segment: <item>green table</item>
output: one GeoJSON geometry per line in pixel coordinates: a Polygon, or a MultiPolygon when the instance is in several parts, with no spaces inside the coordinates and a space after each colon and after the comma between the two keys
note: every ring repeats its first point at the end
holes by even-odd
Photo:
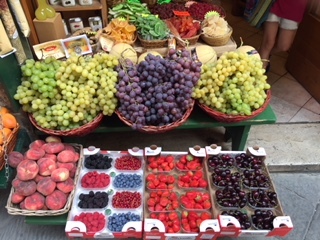
{"type": "MultiPolygon", "coordinates": [[[[232,151],[240,151],[244,150],[247,140],[250,129],[252,125],[259,125],[272,124],[276,122],[276,116],[271,107],[272,106],[268,106],[265,111],[253,119],[241,122],[233,123],[224,123],[216,121],[196,105],[193,110],[188,120],[181,126],[175,129],[174,131],[178,130],[195,129],[207,129],[219,127],[224,127],[226,130],[225,136],[225,140],[232,139],[232,151]]],[[[103,133],[124,132],[133,131],[130,127],[126,125],[114,114],[112,117],[105,117],[102,124],[93,133],[103,133]]],[[[76,142],[81,144],[81,139],[77,138],[68,137],[67,139],[63,139],[69,142],[76,142]]]]}
{"type": "MultiPolygon", "coordinates": [[[[203,128],[226,127],[226,137],[232,139],[232,151],[240,151],[244,150],[247,140],[251,126],[254,125],[272,124],[276,122],[276,118],[275,114],[270,106],[268,106],[265,111],[255,118],[247,121],[236,123],[228,123],[228,124],[215,121],[198,107],[195,108],[190,117],[184,124],[176,129],[196,129],[203,128]]],[[[96,133],[117,132],[132,131],[131,128],[122,123],[119,119],[114,118],[108,118],[103,122],[102,126],[95,130],[96,133]]],[[[45,217],[41,217],[27,216],[24,221],[29,224],[42,225],[65,225],[67,217],[67,214],[59,216],[45,217]]],[[[69,138],[68,141],[75,141],[76,139],[69,138]]],[[[78,137],[76,142],[80,142],[78,137]]]]}

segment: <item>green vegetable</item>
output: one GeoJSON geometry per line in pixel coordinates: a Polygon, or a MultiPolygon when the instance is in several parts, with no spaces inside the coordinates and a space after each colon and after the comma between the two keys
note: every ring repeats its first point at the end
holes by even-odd
{"type": "Polygon", "coordinates": [[[129,20],[129,22],[134,24],[136,21],[138,16],[144,14],[150,14],[150,12],[145,3],[142,3],[131,0],[128,0],[127,2],[119,4],[110,9],[109,12],[108,12],[111,19],[121,17],[129,20]]]}
{"type": "Polygon", "coordinates": [[[166,23],[156,16],[151,14],[150,14],[146,16],[138,16],[137,20],[136,21],[136,25],[138,33],[144,40],[160,40],[167,39],[169,36],[170,31],[169,30],[166,24],[166,23]]]}

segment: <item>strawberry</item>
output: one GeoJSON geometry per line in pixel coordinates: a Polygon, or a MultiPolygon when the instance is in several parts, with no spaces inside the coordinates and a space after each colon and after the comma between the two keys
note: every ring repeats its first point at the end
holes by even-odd
{"type": "Polygon", "coordinates": [[[186,197],[192,200],[196,198],[198,194],[198,192],[190,191],[192,192],[187,192],[185,195],[186,197]]]}
{"type": "Polygon", "coordinates": [[[153,182],[148,182],[147,185],[148,188],[151,189],[155,189],[156,187],[153,182]]]}
{"type": "Polygon", "coordinates": [[[190,211],[188,214],[188,220],[196,220],[198,218],[198,214],[194,211],[190,211]]]}
{"type": "Polygon", "coordinates": [[[169,198],[171,200],[177,200],[178,199],[178,195],[174,192],[171,192],[169,198]]]}
{"type": "Polygon", "coordinates": [[[186,161],[186,156],[185,155],[181,156],[181,157],[179,161],[184,164],[186,164],[187,160],[186,161]]]}
{"type": "Polygon", "coordinates": [[[157,178],[156,177],[153,181],[153,182],[156,188],[157,186],[158,188],[158,186],[160,183],[159,179],[157,178]]]}
{"type": "Polygon", "coordinates": [[[190,220],[189,222],[190,228],[196,228],[197,226],[197,224],[195,220],[190,220]]]}
{"type": "Polygon", "coordinates": [[[148,174],[148,176],[146,178],[147,181],[153,181],[156,177],[156,175],[154,174],[148,174]]]}
{"type": "Polygon", "coordinates": [[[167,189],[167,184],[163,182],[161,182],[155,187],[158,189],[167,189]]]}
{"type": "Polygon", "coordinates": [[[160,174],[159,176],[158,174],[158,179],[161,183],[162,182],[166,183],[167,181],[167,176],[162,174],[160,174]]]}
{"type": "Polygon", "coordinates": [[[190,225],[188,224],[184,224],[183,227],[186,232],[190,232],[191,230],[190,225]]]}
{"type": "Polygon", "coordinates": [[[168,218],[173,221],[174,220],[178,219],[179,217],[177,213],[178,212],[171,212],[168,214],[168,218]]]}
{"type": "Polygon", "coordinates": [[[188,211],[182,211],[181,216],[183,218],[188,218],[188,213],[189,215],[188,211]]]}
{"type": "Polygon", "coordinates": [[[179,202],[175,200],[173,201],[172,202],[171,206],[174,211],[176,209],[179,208],[179,202]]]}
{"type": "Polygon", "coordinates": [[[160,165],[167,160],[162,156],[160,156],[157,160],[158,165],[160,165]]]}
{"type": "Polygon", "coordinates": [[[151,213],[150,216],[150,218],[155,219],[159,218],[158,217],[156,213],[151,213]]]}
{"type": "Polygon", "coordinates": [[[203,201],[210,200],[210,196],[209,193],[205,192],[206,193],[202,193],[202,197],[203,201]]]}
{"type": "Polygon", "coordinates": [[[183,170],[185,165],[183,163],[179,162],[177,162],[176,165],[177,168],[181,170],[183,170]]]}
{"type": "Polygon", "coordinates": [[[202,205],[204,209],[210,209],[211,207],[211,202],[208,200],[207,200],[203,202],[202,205]]]}
{"type": "Polygon", "coordinates": [[[197,179],[202,179],[203,176],[203,172],[201,171],[196,171],[194,174],[194,178],[197,179]]]}
{"type": "Polygon", "coordinates": [[[168,191],[163,191],[161,194],[162,197],[169,197],[171,193],[168,191]]]}
{"type": "Polygon", "coordinates": [[[156,203],[154,199],[153,198],[149,198],[147,201],[147,205],[150,206],[154,206],[156,203]]]}
{"type": "Polygon", "coordinates": [[[163,162],[162,164],[161,162],[161,166],[164,170],[169,164],[168,162],[163,162]]]}
{"type": "Polygon", "coordinates": [[[196,221],[196,227],[200,227],[201,224],[203,220],[200,218],[199,217],[196,221]]]}
{"type": "Polygon", "coordinates": [[[203,205],[199,203],[195,203],[193,206],[193,209],[204,209],[203,205]]]}
{"type": "Polygon", "coordinates": [[[174,162],[170,162],[168,165],[168,167],[172,170],[174,167],[174,162]]]}
{"type": "Polygon", "coordinates": [[[167,206],[169,202],[168,198],[164,197],[161,197],[160,200],[160,205],[164,207],[166,207],[167,206]]]}
{"type": "Polygon", "coordinates": [[[201,179],[198,180],[198,186],[202,188],[206,188],[208,185],[207,181],[201,178],[201,179]]]}
{"type": "Polygon", "coordinates": [[[168,175],[167,178],[167,183],[172,184],[175,182],[175,177],[171,175],[168,175]]]}
{"type": "Polygon", "coordinates": [[[149,165],[150,168],[154,169],[158,167],[158,164],[155,162],[151,162],[149,165]]]}
{"type": "Polygon", "coordinates": [[[198,187],[199,183],[197,180],[192,180],[189,185],[191,187],[198,187]]]}
{"type": "Polygon", "coordinates": [[[174,188],[174,184],[168,184],[167,187],[167,189],[173,189],[174,188]]]}
{"type": "Polygon", "coordinates": [[[174,161],[174,157],[171,155],[169,155],[166,157],[166,161],[169,163],[173,163],[174,161]]]}
{"type": "Polygon", "coordinates": [[[150,163],[156,161],[156,157],[155,156],[151,156],[149,157],[148,158],[148,162],[150,163]]]}
{"type": "Polygon", "coordinates": [[[156,204],[154,208],[155,211],[163,211],[163,207],[159,204],[156,204]]]}
{"type": "Polygon", "coordinates": [[[166,214],[164,213],[159,213],[158,218],[160,221],[165,221],[166,219],[166,214]]]}
{"type": "Polygon", "coordinates": [[[152,197],[153,198],[157,196],[157,193],[153,191],[153,192],[150,193],[150,197],[152,197]]]}
{"type": "Polygon", "coordinates": [[[203,201],[202,194],[198,194],[194,199],[195,202],[198,203],[202,203],[203,201]]]}
{"type": "Polygon", "coordinates": [[[199,164],[195,163],[197,162],[191,161],[189,162],[187,162],[186,167],[187,169],[192,170],[197,170],[199,168],[199,164]]]}
{"type": "Polygon", "coordinates": [[[180,181],[181,181],[185,183],[189,183],[191,179],[190,178],[190,177],[186,175],[182,175],[181,177],[180,175],[180,179],[179,177],[180,181]]]}
{"type": "Polygon", "coordinates": [[[172,227],[173,232],[175,233],[179,232],[181,227],[180,228],[180,224],[174,224],[172,227]]]}
{"type": "Polygon", "coordinates": [[[211,214],[206,212],[202,212],[200,217],[201,217],[202,220],[211,219],[211,214]]]}
{"type": "Polygon", "coordinates": [[[186,175],[190,177],[191,178],[193,178],[194,174],[192,171],[188,171],[186,175]]]}

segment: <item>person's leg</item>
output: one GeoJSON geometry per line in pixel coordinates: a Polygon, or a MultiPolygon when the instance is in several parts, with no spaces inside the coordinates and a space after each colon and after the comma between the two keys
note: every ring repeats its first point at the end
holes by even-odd
{"type": "Polygon", "coordinates": [[[280,52],[285,52],[289,50],[292,44],[296,34],[298,26],[298,23],[290,20],[285,19],[281,19],[280,26],[276,43],[274,47],[271,52],[271,54],[277,53],[280,52]]]}
{"type": "Polygon", "coordinates": [[[268,20],[264,23],[263,36],[262,42],[260,47],[259,52],[260,56],[263,61],[263,65],[265,69],[267,65],[268,65],[271,52],[274,47],[276,43],[277,33],[278,33],[279,23],[278,23],[276,18],[274,19],[269,19],[273,21],[268,21],[268,20]]]}

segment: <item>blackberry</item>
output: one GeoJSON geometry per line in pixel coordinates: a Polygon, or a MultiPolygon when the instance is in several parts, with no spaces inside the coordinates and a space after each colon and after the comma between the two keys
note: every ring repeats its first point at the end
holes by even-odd
{"type": "Polygon", "coordinates": [[[90,155],[85,158],[85,160],[84,164],[87,169],[107,169],[111,168],[113,159],[110,157],[105,155],[99,154],[93,154],[95,155],[90,155]]]}

